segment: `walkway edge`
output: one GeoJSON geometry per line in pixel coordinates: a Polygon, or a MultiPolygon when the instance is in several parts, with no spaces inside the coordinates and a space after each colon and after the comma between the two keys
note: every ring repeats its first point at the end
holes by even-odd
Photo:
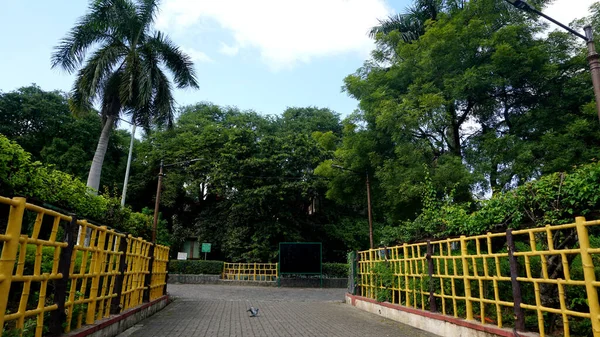
{"type": "MultiPolygon", "coordinates": [[[[417,328],[441,336],[453,337],[457,336],[480,337],[514,337],[515,335],[512,330],[489,325],[485,325],[475,321],[470,321],[427,311],[420,310],[386,302],[378,302],[372,299],[346,293],[346,303],[362,310],[417,328]]],[[[521,337],[539,337],[539,334],[528,332],[518,332],[521,337]]]]}
{"type": "Polygon", "coordinates": [[[116,315],[97,321],[93,324],[84,326],[81,328],[68,334],[61,335],[68,337],[83,337],[87,336],[96,337],[112,337],[117,335],[132,327],[139,322],[161,310],[169,303],[169,296],[165,295],[157,299],[134,308],[127,310],[120,314],[116,315]]]}

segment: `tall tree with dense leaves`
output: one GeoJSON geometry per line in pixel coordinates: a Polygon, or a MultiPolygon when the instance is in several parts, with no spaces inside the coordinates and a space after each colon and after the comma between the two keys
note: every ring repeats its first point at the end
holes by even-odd
{"type": "Polygon", "coordinates": [[[191,87],[198,88],[191,58],[184,53],[162,32],[153,29],[153,24],[158,8],[158,0],[99,0],[91,2],[88,13],[81,18],[56,48],[52,56],[52,67],[60,67],[69,73],[78,72],[71,93],[70,107],[75,113],[80,114],[90,111],[94,103],[98,101],[103,122],[103,128],[88,176],[87,186],[95,190],[99,188],[102,166],[112,128],[121,114],[130,115],[135,124],[148,128],[154,124],[173,124],[174,104],[172,85],[163,68],[167,68],[172,74],[177,88],[191,87]],[[91,47],[96,49],[90,53],[91,47]]]}
{"type": "Polygon", "coordinates": [[[32,85],[9,92],[0,94],[0,133],[15,141],[24,149],[32,154],[34,159],[39,160],[42,149],[54,139],[62,136],[67,131],[62,127],[73,119],[68,108],[66,95],[58,91],[45,91],[36,85],[32,85]]]}

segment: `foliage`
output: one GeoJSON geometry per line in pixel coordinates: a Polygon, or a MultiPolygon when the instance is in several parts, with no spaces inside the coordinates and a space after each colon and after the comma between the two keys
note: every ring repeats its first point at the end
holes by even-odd
{"type": "Polygon", "coordinates": [[[148,129],[153,125],[171,125],[174,117],[174,102],[171,77],[178,88],[198,88],[191,58],[180,50],[165,34],[152,28],[158,11],[158,0],[100,0],[90,2],[89,10],[60,42],[52,55],[52,67],[59,67],[72,74],[79,68],[69,101],[70,108],[78,115],[85,115],[91,110],[94,102],[99,102],[101,107],[100,112],[103,119],[103,128],[89,173],[87,185],[94,190],[99,190],[101,172],[111,129],[122,113],[130,115],[133,123],[148,129]],[[165,74],[164,68],[170,70],[171,78],[165,74]]]}
{"type": "MultiPolygon", "coordinates": [[[[141,236],[148,240],[150,239],[149,223],[153,220],[149,210],[139,213],[133,212],[128,208],[122,208],[119,200],[115,197],[111,197],[107,190],[104,196],[90,195],[84,183],[70,175],[36,161],[31,161],[31,155],[23,150],[20,146],[10,141],[5,136],[0,135],[0,196],[22,196],[35,203],[42,203],[48,207],[57,207],[76,214],[81,218],[87,218],[103,224],[109,225],[118,230],[130,233],[135,236],[141,236]]],[[[162,221],[159,225],[158,243],[170,244],[170,234],[164,230],[166,225],[162,221]]]]}
{"type": "MultiPolygon", "coordinates": [[[[58,91],[44,91],[35,85],[31,85],[6,93],[0,93],[0,120],[4,121],[0,127],[0,133],[21,146],[26,151],[30,153],[33,160],[38,160],[55,166],[58,170],[72,175],[81,179],[86,179],[90,164],[95,152],[97,140],[100,135],[102,127],[101,117],[97,114],[90,114],[77,118],[69,111],[66,94],[58,91]]],[[[105,173],[102,178],[101,186],[121,186],[123,180],[127,155],[126,150],[129,143],[129,134],[121,129],[111,134],[105,162],[105,173]]]]}
{"type": "MultiPolygon", "coordinates": [[[[525,16],[504,2],[487,0],[465,2],[416,0],[409,11],[384,22],[373,30],[377,48],[361,68],[345,79],[344,91],[359,101],[359,110],[344,119],[341,141],[334,152],[334,163],[359,172],[368,172],[371,179],[373,207],[377,232],[392,232],[417,218],[422,222],[405,240],[413,240],[444,231],[442,220],[435,224],[423,214],[432,204],[426,206],[421,185],[427,173],[432,185],[431,193],[439,210],[444,205],[462,205],[448,210],[456,222],[478,208],[474,200],[514,189],[546,174],[572,170],[572,166],[589,163],[600,155],[600,137],[597,132],[597,118],[590,103],[592,99],[583,46],[567,34],[555,31],[548,35],[538,34],[545,26],[534,17],[525,16]]],[[[327,196],[340,204],[365,206],[364,183],[355,174],[330,170],[331,161],[324,161],[316,171],[330,179],[327,196]]],[[[544,6],[548,1],[536,1],[535,6],[544,6]]]]}
{"type": "Polygon", "coordinates": [[[597,219],[600,215],[597,211],[600,207],[599,187],[600,181],[600,162],[580,166],[570,173],[559,172],[544,176],[508,192],[495,194],[491,199],[465,204],[453,203],[452,192],[439,199],[433,197],[434,190],[428,178],[421,185],[425,207],[415,220],[404,222],[402,226],[388,226],[382,233],[384,241],[388,244],[396,242],[410,242],[433,238],[441,238],[460,235],[473,235],[501,231],[511,228],[515,229],[572,223],[576,216],[585,216],[589,219],[597,219]]]}
{"type": "Polygon", "coordinates": [[[349,265],[346,263],[323,263],[322,266],[322,272],[324,277],[331,278],[347,278],[348,276],[349,265]]]}
{"type": "Polygon", "coordinates": [[[171,260],[168,265],[169,273],[176,274],[202,274],[217,275],[223,273],[224,261],[198,260],[171,260]]]}
{"type": "Polygon", "coordinates": [[[162,159],[166,163],[182,163],[165,168],[161,206],[165,219],[169,219],[176,249],[189,237],[213,244],[211,255],[215,258],[235,262],[265,262],[276,261],[279,241],[322,241],[325,248],[324,255],[326,261],[343,261],[348,246],[360,248],[365,246],[358,237],[363,234],[344,227],[354,219],[344,220],[339,211],[344,206],[337,206],[323,197],[327,187],[322,177],[313,174],[314,168],[332,154],[330,149],[336,142],[339,123],[338,115],[326,109],[310,108],[290,108],[280,117],[265,117],[251,111],[242,111],[232,107],[221,107],[206,102],[183,108],[172,130],[156,130],[140,143],[139,153],[132,166],[132,181],[128,197],[138,208],[149,203],[156,187],[156,169],[162,159]]]}
{"type": "Polygon", "coordinates": [[[392,292],[391,288],[393,288],[395,284],[395,279],[393,271],[390,264],[386,262],[378,262],[370,269],[373,274],[373,284],[376,285],[375,292],[375,299],[379,302],[392,301],[392,292]]]}

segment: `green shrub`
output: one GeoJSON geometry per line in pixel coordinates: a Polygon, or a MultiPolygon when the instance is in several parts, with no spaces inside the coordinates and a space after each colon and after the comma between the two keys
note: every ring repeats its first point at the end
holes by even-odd
{"type": "Polygon", "coordinates": [[[322,272],[324,277],[331,278],[344,278],[348,277],[349,264],[345,263],[323,263],[322,268],[322,272]]]}
{"type": "Polygon", "coordinates": [[[223,273],[223,269],[224,261],[197,260],[171,260],[168,267],[169,269],[169,273],[176,274],[208,274],[217,275],[223,273]]]}
{"type": "MultiPolygon", "coordinates": [[[[121,208],[118,190],[111,194],[107,189],[102,195],[94,195],[89,192],[84,182],[66,173],[56,170],[51,166],[45,165],[38,161],[32,161],[31,154],[27,152],[16,143],[0,134],[0,195],[5,197],[20,196],[27,198],[29,202],[40,201],[74,213],[81,219],[89,219],[134,236],[150,240],[151,236],[150,225],[152,221],[152,211],[146,210],[141,213],[132,212],[129,207],[121,208]]],[[[159,244],[170,245],[169,233],[165,229],[164,221],[160,221],[157,239],[159,244]]]]}

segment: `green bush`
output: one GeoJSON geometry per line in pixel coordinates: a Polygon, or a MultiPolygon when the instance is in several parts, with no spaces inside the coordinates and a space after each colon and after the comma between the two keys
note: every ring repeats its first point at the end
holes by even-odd
{"type": "Polygon", "coordinates": [[[197,260],[171,260],[168,267],[169,273],[176,274],[208,274],[217,275],[223,272],[224,261],[197,260]]]}
{"type": "Polygon", "coordinates": [[[348,277],[349,265],[346,263],[323,263],[322,268],[322,272],[324,277],[331,278],[344,278],[348,277]]]}
{"type": "MultiPolygon", "coordinates": [[[[45,165],[38,161],[32,161],[31,154],[27,152],[17,144],[0,133],[0,195],[5,197],[20,196],[27,197],[29,202],[36,200],[46,203],[76,214],[81,219],[89,219],[130,234],[136,237],[142,237],[149,241],[151,237],[150,225],[152,221],[152,211],[146,210],[141,213],[132,212],[130,208],[121,206],[117,191],[113,191],[114,198],[109,191],[104,191],[103,195],[95,195],[88,193],[88,189],[84,182],[66,173],[56,170],[51,166],[45,165]]],[[[159,244],[170,245],[170,238],[168,232],[164,230],[164,221],[160,221],[158,225],[159,229],[157,239],[159,244]]]]}

